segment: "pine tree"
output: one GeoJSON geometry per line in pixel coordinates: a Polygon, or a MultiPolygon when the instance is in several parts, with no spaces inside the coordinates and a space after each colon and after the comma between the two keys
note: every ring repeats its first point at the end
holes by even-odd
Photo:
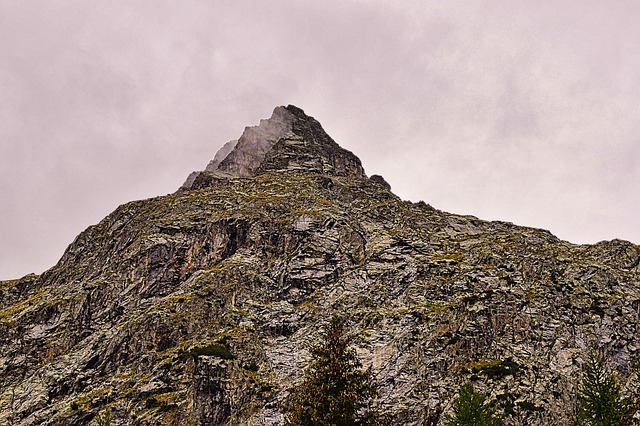
{"type": "Polygon", "coordinates": [[[633,370],[633,374],[630,381],[628,382],[630,385],[630,397],[627,399],[628,403],[628,408],[627,413],[625,417],[626,424],[640,425],[640,383],[638,380],[640,377],[640,366],[636,366],[633,370]]]}
{"type": "Polygon", "coordinates": [[[378,393],[370,370],[363,371],[354,349],[349,348],[349,340],[345,335],[345,325],[342,319],[334,317],[330,322],[319,344],[312,349],[312,363],[302,382],[291,390],[290,404],[286,408],[286,426],[374,426],[386,424],[384,417],[373,405],[378,393]]]}
{"type": "Polygon", "coordinates": [[[475,391],[471,382],[467,382],[461,386],[458,396],[452,405],[452,413],[445,414],[444,419],[446,426],[501,426],[504,424],[501,418],[496,415],[496,411],[494,407],[485,403],[486,397],[484,393],[475,391]]]}
{"type": "Polygon", "coordinates": [[[632,407],[622,396],[620,387],[615,377],[607,368],[603,358],[595,354],[591,354],[584,367],[582,381],[579,391],[576,416],[573,425],[578,426],[620,426],[632,424],[630,418],[632,407]]]}

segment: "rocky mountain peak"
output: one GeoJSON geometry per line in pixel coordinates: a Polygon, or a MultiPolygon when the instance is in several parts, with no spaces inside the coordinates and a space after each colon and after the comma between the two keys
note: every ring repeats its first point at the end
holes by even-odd
{"type": "Polygon", "coordinates": [[[180,189],[184,190],[200,188],[210,185],[212,179],[232,177],[253,177],[266,172],[283,171],[299,171],[338,176],[365,178],[366,175],[359,159],[351,152],[340,147],[324,130],[319,122],[296,106],[277,106],[270,118],[261,120],[258,126],[246,127],[239,139],[230,141],[221,148],[203,171],[192,173],[180,189]]]}
{"type": "Polygon", "coordinates": [[[240,138],[225,145],[206,168],[188,179],[181,192],[125,204],[77,236],[56,265],[41,275],[0,282],[0,425],[38,426],[107,424],[143,426],[161,425],[276,426],[285,423],[283,408],[310,365],[313,344],[321,338],[321,330],[333,316],[345,317],[359,362],[373,373],[379,389],[378,406],[388,413],[392,424],[406,426],[440,426],[461,384],[472,381],[512,426],[570,425],[586,353],[603,353],[630,395],[640,395],[640,246],[617,240],[582,246],[559,240],[547,231],[443,212],[426,204],[400,200],[380,175],[366,178],[359,159],[333,142],[318,122],[294,106],[277,107],[272,117],[246,129],[240,138]]]}

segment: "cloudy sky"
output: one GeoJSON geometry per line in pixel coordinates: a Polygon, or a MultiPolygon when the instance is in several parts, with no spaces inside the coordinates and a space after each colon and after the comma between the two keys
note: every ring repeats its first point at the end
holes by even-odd
{"type": "Polygon", "coordinates": [[[0,4],[0,279],[16,278],[30,272],[39,273],[54,265],[77,234],[127,201],[174,192],[192,170],[203,168],[221,145],[271,113],[276,105],[295,104],[317,119],[337,142],[360,157],[369,174],[382,174],[401,198],[426,202],[442,210],[548,229],[560,238],[582,244],[620,237],[640,244],[640,48],[640,2],[633,0],[610,2],[589,0],[347,1],[251,0],[108,0],[97,2],[78,0],[3,0],[0,4]]]}

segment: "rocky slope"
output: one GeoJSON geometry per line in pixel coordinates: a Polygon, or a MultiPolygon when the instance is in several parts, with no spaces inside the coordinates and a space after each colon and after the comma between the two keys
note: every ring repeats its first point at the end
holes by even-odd
{"type": "Polygon", "coordinates": [[[275,425],[282,422],[280,405],[309,360],[308,349],[332,314],[347,316],[362,363],[372,367],[381,390],[380,403],[400,425],[436,425],[462,381],[470,379],[500,405],[509,425],[565,425],[574,400],[576,383],[586,351],[603,350],[623,378],[631,377],[640,360],[640,246],[616,240],[583,247],[559,240],[547,231],[446,213],[424,204],[399,200],[380,176],[367,178],[357,157],[337,145],[316,121],[294,106],[276,108],[274,115],[233,142],[204,171],[193,173],[176,194],[126,204],[78,236],[55,266],[43,274],[0,283],[0,425],[84,425],[110,410],[114,425],[275,425]]]}

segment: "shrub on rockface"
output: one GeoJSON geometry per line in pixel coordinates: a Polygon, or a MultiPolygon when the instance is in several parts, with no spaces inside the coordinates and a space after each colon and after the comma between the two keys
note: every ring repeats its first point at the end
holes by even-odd
{"type": "Polygon", "coordinates": [[[112,422],[112,418],[111,411],[112,410],[108,409],[103,412],[104,413],[98,414],[94,417],[94,423],[98,426],[110,426],[112,422]]]}
{"type": "Polygon", "coordinates": [[[452,404],[452,412],[444,415],[444,424],[447,426],[500,426],[504,425],[503,420],[496,415],[496,410],[492,405],[485,403],[486,395],[481,392],[475,391],[471,382],[467,382],[461,386],[458,396],[452,404]]]}
{"type": "Polygon", "coordinates": [[[633,424],[634,406],[630,400],[623,398],[620,386],[615,376],[606,366],[605,360],[599,355],[592,353],[587,360],[584,367],[582,381],[579,390],[577,408],[572,426],[624,426],[633,424]]]}
{"type": "Polygon", "coordinates": [[[343,426],[375,426],[387,424],[385,417],[374,405],[378,392],[370,370],[363,370],[354,350],[349,347],[349,340],[345,333],[345,324],[342,319],[334,317],[330,322],[319,344],[312,349],[313,361],[302,382],[292,388],[290,402],[285,408],[287,426],[318,426],[322,425],[343,426]]]}

